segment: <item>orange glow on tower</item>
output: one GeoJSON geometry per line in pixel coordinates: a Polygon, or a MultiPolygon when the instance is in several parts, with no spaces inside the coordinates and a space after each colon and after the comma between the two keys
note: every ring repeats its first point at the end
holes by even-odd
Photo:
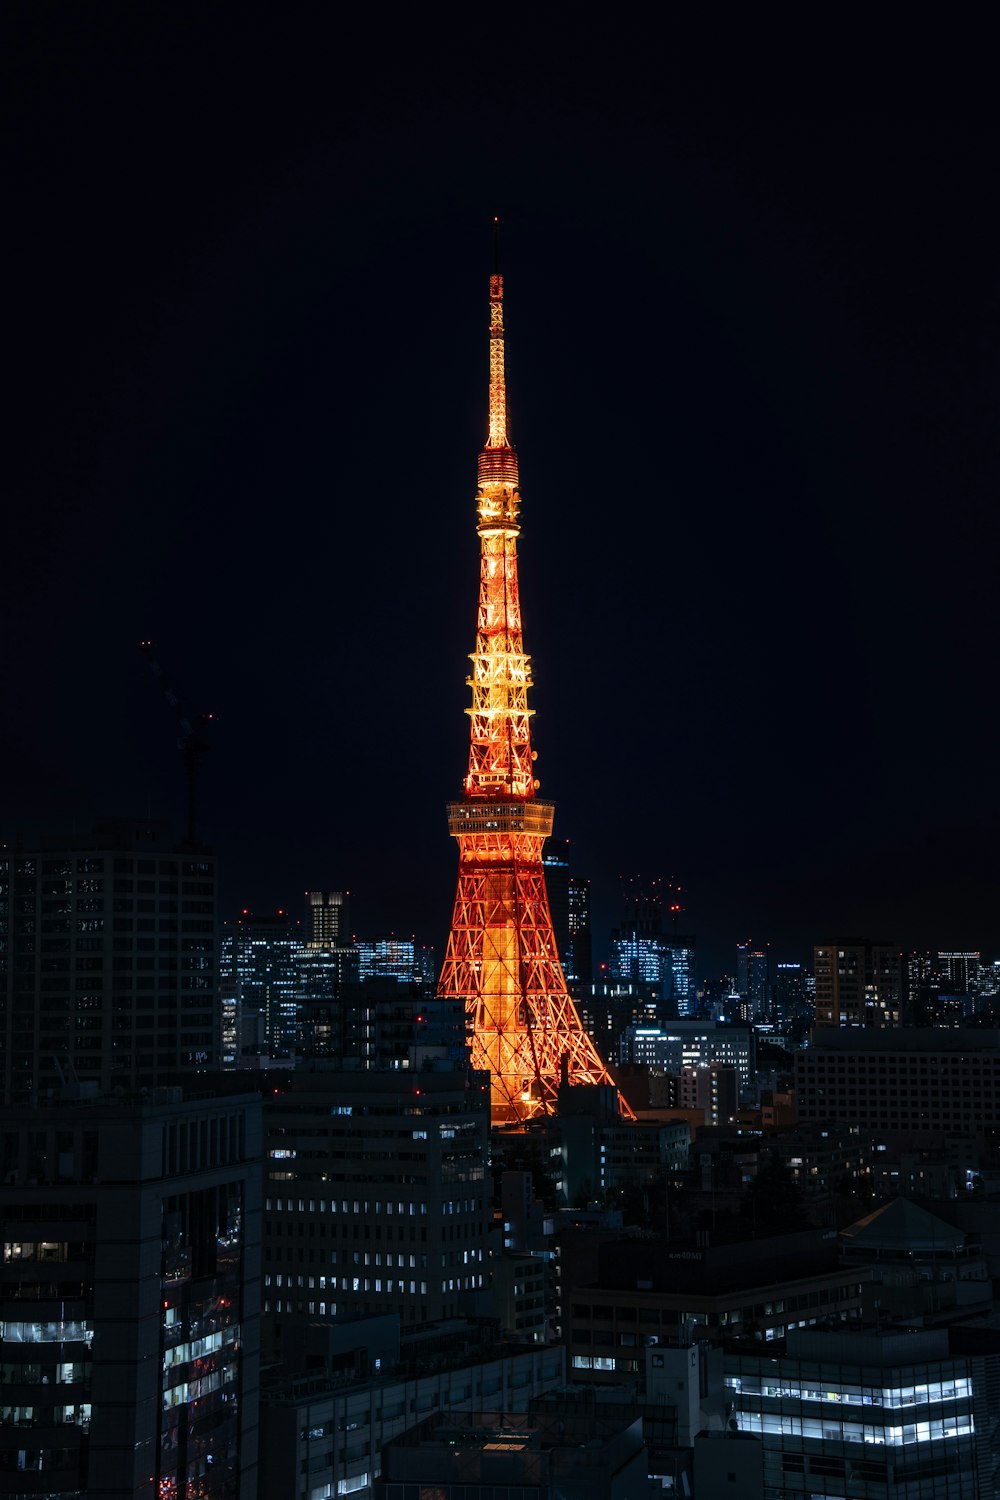
{"type": "MultiPolygon", "coordinates": [[[[470,1032],[473,1066],[490,1072],[493,1123],[513,1123],[554,1111],[561,1076],[574,1084],[614,1084],[581,1022],[567,987],[557,952],[542,864],[542,847],[553,826],[554,804],[538,799],[530,737],[530,660],[523,648],[516,551],[519,528],[518,461],[508,437],[505,380],[502,276],[490,277],[490,368],[488,440],[478,459],[477,505],[481,560],[477,638],[468,682],[472,689],[470,758],[463,799],[449,804],[449,829],[460,845],[459,876],[452,923],[438,989],[438,997],[464,1000],[470,1032]]],[[[623,1113],[632,1113],[620,1095],[623,1113]]]]}

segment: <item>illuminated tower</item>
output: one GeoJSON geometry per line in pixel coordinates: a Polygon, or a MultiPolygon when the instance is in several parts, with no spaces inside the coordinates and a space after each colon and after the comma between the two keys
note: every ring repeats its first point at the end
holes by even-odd
{"type": "Polygon", "coordinates": [[[473,1066],[491,1071],[493,1123],[515,1122],[553,1111],[561,1076],[574,1084],[613,1083],[583,1027],[566,985],[555,942],[542,862],[542,847],[553,826],[554,804],[538,799],[530,737],[530,661],[523,648],[516,556],[519,502],[517,456],[508,440],[504,366],[502,276],[490,277],[490,368],[488,440],[479,457],[477,504],[481,559],[477,639],[472,661],[471,749],[463,799],[449,804],[449,830],[459,841],[460,865],[452,925],[438,990],[439,997],[463,1000],[470,1029],[473,1066]]]}

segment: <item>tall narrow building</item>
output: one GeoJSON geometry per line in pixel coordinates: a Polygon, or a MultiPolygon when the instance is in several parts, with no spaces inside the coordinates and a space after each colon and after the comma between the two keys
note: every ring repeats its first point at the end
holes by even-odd
{"type": "Polygon", "coordinates": [[[583,1027],[568,989],[557,951],[541,852],[553,826],[553,804],[538,798],[530,736],[530,658],[524,653],[517,567],[520,495],[517,456],[507,437],[502,276],[490,277],[490,366],[488,439],[478,461],[477,507],[481,557],[477,639],[472,661],[471,748],[463,798],[449,804],[449,829],[459,842],[460,866],[452,924],[438,990],[439,998],[463,1000],[470,1028],[473,1067],[491,1071],[491,1113],[494,1123],[512,1123],[554,1111],[562,1074],[573,1084],[612,1084],[612,1080],[583,1027]]]}

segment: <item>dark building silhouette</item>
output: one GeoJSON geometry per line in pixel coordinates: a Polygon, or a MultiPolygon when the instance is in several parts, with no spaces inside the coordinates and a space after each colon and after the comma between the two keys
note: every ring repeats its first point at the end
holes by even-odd
{"type": "Polygon", "coordinates": [[[0,852],[0,994],[4,1002],[0,1024],[3,1100],[13,1104],[60,1088],[65,1079],[93,1080],[101,1090],[144,1087],[216,1064],[219,1049],[217,997],[216,860],[206,849],[175,846],[167,823],[103,819],[89,835],[41,839],[0,852]]]}
{"type": "Polygon", "coordinates": [[[174,1497],[185,1495],[217,1500],[256,1496],[257,1411],[259,1354],[261,1105],[258,1097],[183,1100],[180,1089],[159,1088],[142,1097],[100,1099],[93,1085],[68,1089],[80,1097],[38,1106],[0,1109],[2,1262],[0,1266],[0,1493],[20,1495],[174,1497]]]}
{"type": "Polygon", "coordinates": [[[570,840],[551,837],[545,843],[542,860],[545,872],[553,929],[564,974],[570,993],[578,1000],[592,980],[592,941],[590,895],[590,881],[572,873],[570,840]]]}

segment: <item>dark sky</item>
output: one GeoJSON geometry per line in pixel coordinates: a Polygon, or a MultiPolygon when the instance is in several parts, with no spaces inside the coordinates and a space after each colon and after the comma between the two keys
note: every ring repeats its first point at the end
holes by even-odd
{"type": "Polygon", "coordinates": [[[226,905],[293,905],[307,885],[350,886],[359,928],[409,930],[440,945],[448,925],[457,863],[443,808],[464,774],[476,593],[475,458],[485,433],[490,216],[503,215],[511,417],[523,482],[521,577],[542,789],[595,886],[598,938],[616,918],[620,874],[682,878],[708,974],[749,934],[793,959],[837,933],[998,950],[995,642],[1000,361],[996,187],[1000,132],[986,35],[688,35],[621,22],[491,11],[452,30],[426,10],[345,21],[339,7],[32,6],[5,12],[6,516],[2,600],[6,640],[1,825],[8,833],[109,811],[180,814],[183,793],[171,715],[136,647],[147,636],[191,708],[218,716],[204,777],[204,829],[223,856],[226,905]]]}

